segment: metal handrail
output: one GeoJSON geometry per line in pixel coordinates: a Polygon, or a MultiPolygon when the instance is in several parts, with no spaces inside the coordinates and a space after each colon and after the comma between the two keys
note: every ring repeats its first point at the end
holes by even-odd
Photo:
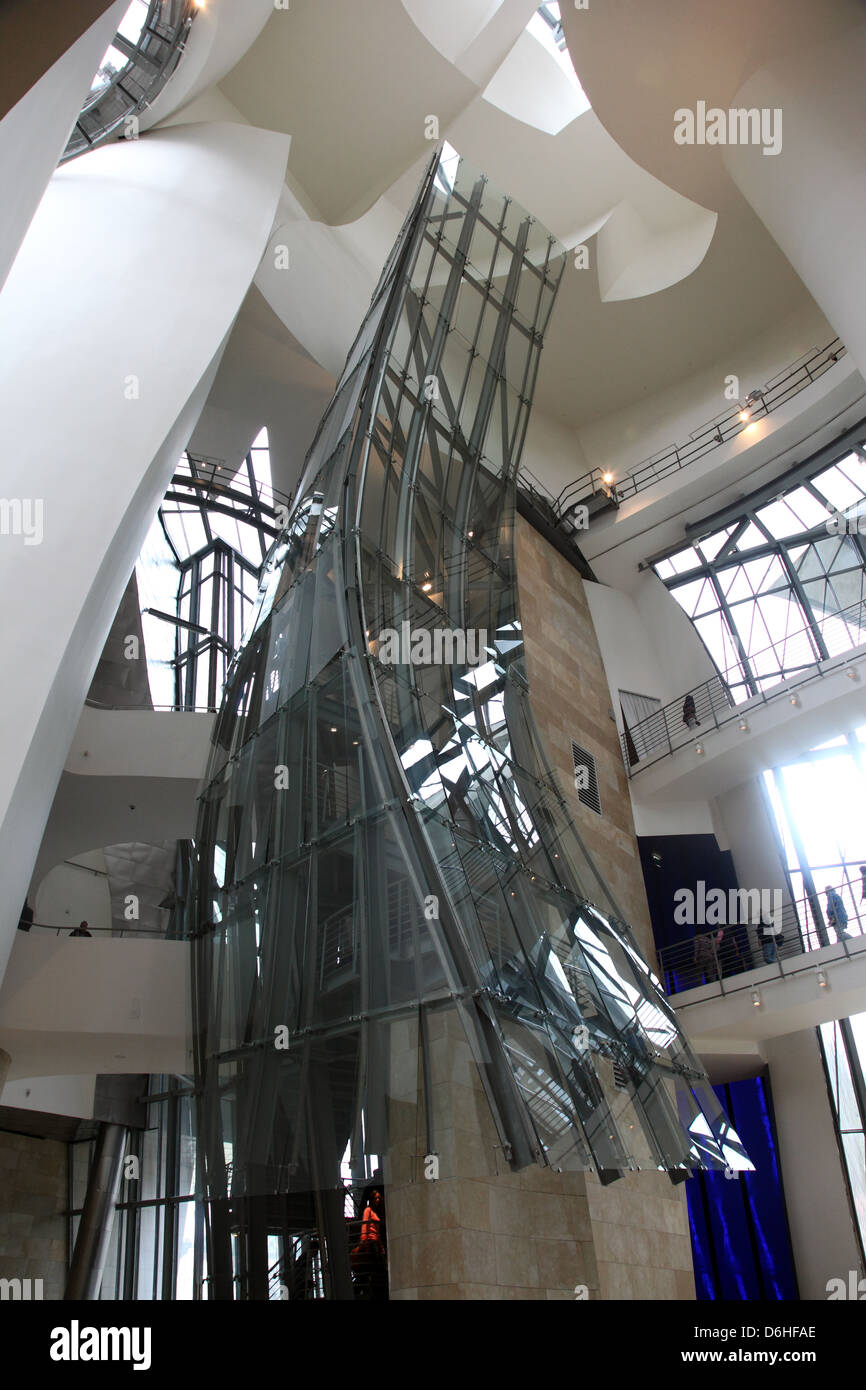
{"type": "Polygon", "coordinates": [[[753,690],[741,666],[731,666],[658,709],[623,732],[620,736],[625,763],[630,776],[690,743],[698,742],[708,732],[745,715],[755,702],[767,703],[801,684],[826,674],[840,658],[864,645],[866,629],[866,600],[861,600],[847,608],[823,615],[814,627],[806,625],[787,638],[748,656],[749,667],[755,672],[754,682],[761,687],[753,690]],[[784,654],[784,669],[761,675],[762,657],[771,652],[784,654]],[[690,694],[695,704],[695,726],[686,723],[684,704],[690,694]],[[828,654],[824,656],[818,649],[815,627],[828,654]],[[860,642],[851,640],[851,630],[861,636],[860,642]]]}
{"type": "MultiPolygon", "coordinates": [[[[848,350],[837,336],[824,347],[814,348],[796,360],[761,388],[749,393],[747,418],[741,418],[743,408],[739,403],[693,430],[685,444],[668,446],[635,465],[623,478],[612,483],[605,483],[605,470],[595,467],[568,485],[554,498],[533,478],[529,484],[530,490],[539,490],[553,506],[560,521],[571,507],[589,496],[605,490],[617,504],[697,461],[716,448],[736,437],[754,421],[775,411],[829,370],[848,350]]],[[[525,470],[521,469],[518,481],[522,483],[525,470]]]]}
{"type": "Polygon", "coordinates": [[[782,969],[782,964],[830,946],[840,945],[846,957],[851,955],[850,939],[858,942],[853,953],[860,956],[866,948],[866,902],[857,903],[854,890],[860,886],[859,881],[832,885],[845,904],[849,919],[843,932],[824,921],[822,913],[808,894],[784,904],[777,925],[781,932],[763,934],[760,923],[736,922],[696,934],[658,950],[658,962],[666,993],[672,995],[718,982],[722,994],[753,987],[753,981],[739,978],[770,965],[776,965],[781,976],[793,973],[782,969]],[[772,943],[764,955],[764,942],[772,943]]]}
{"type": "Polygon", "coordinates": [[[185,714],[189,713],[202,714],[214,714],[218,712],[218,706],[198,705],[193,706],[173,704],[152,704],[137,706],[112,704],[100,701],[88,696],[85,700],[85,707],[109,711],[121,711],[133,713],[150,712],[185,714]]]}

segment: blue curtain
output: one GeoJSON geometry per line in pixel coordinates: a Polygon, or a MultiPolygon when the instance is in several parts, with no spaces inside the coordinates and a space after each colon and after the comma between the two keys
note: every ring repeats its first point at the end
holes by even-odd
{"type": "Polygon", "coordinates": [[[697,1173],[686,1181],[697,1298],[701,1300],[798,1300],[798,1292],[778,1158],[769,1083],[761,1077],[714,1088],[743,1142],[756,1170],[732,1176],[710,1171],[697,1173]]]}

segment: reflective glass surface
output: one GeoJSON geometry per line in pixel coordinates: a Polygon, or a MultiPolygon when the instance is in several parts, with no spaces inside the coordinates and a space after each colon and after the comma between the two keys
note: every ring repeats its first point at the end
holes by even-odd
{"type": "Polygon", "coordinates": [[[292,516],[267,561],[251,635],[230,673],[202,801],[195,1011],[203,1161],[217,1245],[248,1198],[331,1190],[342,1180],[420,1181],[432,1156],[441,1178],[482,1176],[534,1164],[599,1170],[607,1181],[626,1168],[743,1164],[746,1160],[601,874],[581,842],[550,771],[530,707],[515,570],[515,479],[544,335],[566,254],[535,220],[461,161],[430,167],[385,270],[311,450],[292,516]]]}

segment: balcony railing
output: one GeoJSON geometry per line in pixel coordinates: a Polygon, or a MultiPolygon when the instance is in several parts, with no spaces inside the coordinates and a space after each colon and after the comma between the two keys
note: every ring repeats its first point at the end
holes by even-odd
{"type": "MultiPolygon", "coordinates": [[[[861,955],[866,949],[866,903],[858,900],[862,890],[858,873],[856,883],[849,878],[833,886],[844,903],[849,918],[843,932],[827,922],[819,900],[806,896],[784,905],[777,925],[782,928],[778,935],[763,935],[760,925],[741,923],[714,928],[660,949],[657,956],[666,993],[672,995],[716,982],[723,994],[751,987],[751,982],[743,978],[748,972],[774,965],[781,977],[796,973],[783,968],[783,963],[801,959],[827,946],[839,945],[846,956],[861,955]],[[764,942],[771,943],[765,956],[764,942]]],[[[813,965],[803,960],[803,968],[813,969],[813,965]]]]}
{"type": "MultiPolygon", "coordinates": [[[[866,642],[866,600],[824,616],[780,641],[748,656],[749,676],[740,662],[690,690],[633,725],[620,735],[624,758],[630,777],[688,744],[697,745],[706,734],[736,720],[743,722],[754,707],[785,695],[793,699],[796,686],[829,673],[866,642]],[[694,725],[688,724],[685,702],[690,694],[694,702],[694,725]]],[[[852,678],[857,679],[857,672],[851,667],[852,678]]]]}
{"type": "Polygon", "coordinates": [[[521,469],[518,481],[527,490],[542,496],[562,523],[578,504],[589,504],[590,499],[606,496],[614,506],[689,466],[738,435],[755,421],[777,410],[831,368],[848,351],[838,336],[825,346],[812,348],[759,389],[750,392],[743,407],[738,401],[727,410],[696,428],[684,443],[668,446],[639,463],[620,479],[612,481],[606,470],[594,468],[569,484],[555,497],[527,470],[521,469]]]}

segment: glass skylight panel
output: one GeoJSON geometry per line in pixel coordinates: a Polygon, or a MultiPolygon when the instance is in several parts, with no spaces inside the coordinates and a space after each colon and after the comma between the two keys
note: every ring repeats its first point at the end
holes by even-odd
{"type": "Polygon", "coordinates": [[[756,513],[758,518],[774,537],[779,538],[800,533],[811,529],[824,523],[828,515],[827,509],[805,488],[796,490],[782,499],[778,499],[756,513]]]}
{"type": "Polygon", "coordinates": [[[734,530],[735,526],[730,526],[701,540],[698,544],[698,548],[707,561],[714,559],[724,547],[734,530]]]}
{"type": "Polygon", "coordinates": [[[750,521],[738,540],[735,547],[738,552],[743,552],[753,548],[767,544],[767,536],[756,526],[750,521]]]}
{"type": "Polygon", "coordinates": [[[146,0],[133,0],[118,27],[117,32],[133,44],[137,44],[139,40],[148,16],[149,6],[146,0]]]}
{"type": "Polygon", "coordinates": [[[436,183],[448,197],[453,190],[461,155],[445,140],[436,176],[436,183]]]}
{"type": "Polygon", "coordinates": [[[257,435],[251,447],[251,452],[253,471],[256,482],[267,496],[273,489],[272,471],[270,458],[269,435],[266,426],[257,435]]]}
{"type": "Polygon", "coordinates": [[[551,2],[541,5],[527,24],[527,32],[540,43],[553,58],[573,88],[580,96],[584,104],[583,109],[588,111],[591,105],[582,88],[572,63],[562,28],[559,3],[551,2]]]}
{"type": "Polygon", "coordinates": [[[92,95],[108,86],[115,76],[124,70],[128,61],[125,55],[112,44],[106,51],[99,68],[92,81],[90,91],[92,95]]]}
{"type": "Polygon", "coordinates": [[[841,465],[836,465],[815,477],[813,481],[816,488],[830,503],[837,511],[841,511],[862,501],[866,492],[866,467],[856,455],[850,455],[841,465]]]}
{"type": "Polygon", "coordinates": [[[691,546],[668,558],[675,574],[682,574],[701,565],[700,555],[691,546]]]}

